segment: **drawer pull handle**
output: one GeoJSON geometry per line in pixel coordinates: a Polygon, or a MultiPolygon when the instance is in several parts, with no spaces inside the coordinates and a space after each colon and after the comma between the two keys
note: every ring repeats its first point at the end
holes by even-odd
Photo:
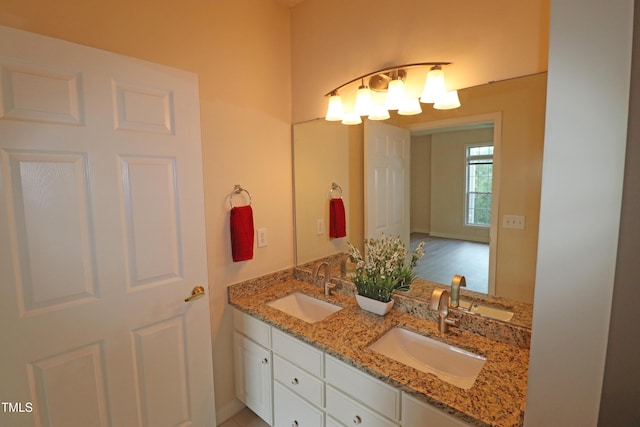
{"type": "Polygon", "coordinates": [[[297,378],[293,378],[293,380],[291,382],[292,385],[297,385],[299,384],[299,380],[297,378]]]}
{"type": "Polygon", "coordinates": [[[264,365],[267,365],[268,364],[268,360],[269,359],[265,358],[260,362],[264,365]]]}
{"type": "Polygon", "coordinates": [[[356,415],[353,420],[353,424],[355,424],[356,425],[361,424],[362,421],[360,416],[356,415]]]}
{"type": "Polygon", "coordinates": [[[292,424],[292,427],[298,427],[299,424],[298,424],[297,420],[294,420],[292,424]]]}

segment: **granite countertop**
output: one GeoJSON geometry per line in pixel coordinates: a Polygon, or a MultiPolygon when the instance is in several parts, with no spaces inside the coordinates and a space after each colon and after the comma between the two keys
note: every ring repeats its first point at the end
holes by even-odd
{"type": "Polygon", "coordinates": [[[228,298],[230,305],[298,338],[303,341],[377,378],[449,413],[472,425],[509,427],[522,425],[526,391],[529,353],[527,349],[494,340],[466,331],[453,328],[445,335],[440,334],[436,323],[394,309],[384,317],[364,311],[358,307],[355,298],[339,293],[326,297],[321,287],[294,279],[292,275],[283,273],[263,279],[257,279],[233,285],[228,288],[228,298]],[[443,381],[431,374],[424,373],[371,350],[367,347],[397,325],[486,357],[487,361],[472,387],[468,391],[443,381]],[[267,303],[296,291],[345,307],[317,323],[310,324],[271,307],[267,303]]]}

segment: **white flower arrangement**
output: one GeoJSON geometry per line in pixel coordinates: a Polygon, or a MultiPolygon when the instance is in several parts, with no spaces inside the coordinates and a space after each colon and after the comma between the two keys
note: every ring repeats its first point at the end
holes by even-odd
{"type": "Polygon", "coordinates": [[[409,265],[406,265],[407,251],[400,238],[393,239],[387,237],[383,234],[379,239],[371,239],[365,240],[365,252],[367,256],[366,262],[359,250],[349,242],[349,255],[356,264],[355,271],[352,279],[358,291],[359,295],[383,302],[390,302],[393,290],[405,291],[409,289],[411,283],[415,277],[414,269],[417,263],[424,255],[423,249],[424,242],[420,243],[413,253],[409,265]]]}

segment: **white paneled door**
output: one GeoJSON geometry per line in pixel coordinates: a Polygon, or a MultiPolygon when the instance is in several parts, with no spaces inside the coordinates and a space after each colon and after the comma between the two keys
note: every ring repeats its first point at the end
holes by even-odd
{"type": "Polygon", "coordinates": [[[376,121],[367,121],[364,128],[365,148],[365,198],[367,205],[365,212],[365,238],[377,238],[384,234],[394,238],[399,237],[409,251],[410,229],[410,134],[408,130],[376,121]]]}
{"type": "Polygon", "coordinates": [[[187,72],[0,26],[0,402],[0,426],[126,427],[215,426],[208,295],[185,302],[197,285],[207,286],[198,91],[197,76],[187,72]]]}

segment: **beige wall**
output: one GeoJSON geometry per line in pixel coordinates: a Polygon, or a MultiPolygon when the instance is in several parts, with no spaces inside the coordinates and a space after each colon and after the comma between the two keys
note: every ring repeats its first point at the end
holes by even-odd
{"type": "Polygon", "coordinates": [[[295,224],[296,232],[296,263],[301,264],[340,252],[348,251],[347,240],[362,252],[364,248],[364,131],[363,126],[345,126],[338,122],[330,122],[320,119],[293,125],[295,224]],[[328,188],[334,181],[342,187],[347,220],[347,238],[329,239],[328,188]],[[318,218],[325,218],[325,233],[321,235],[316,234],[316,223],[318,218]]]}
{"type": "Polygon", "coordinates": [[[348,126],[349,130],[349,158],[348,163],[349,171],[350,193],[349,226],[348,240],[359,249],[361,253],[364,253],[364,209],[365,205],[364,196],[364,126],[348,126]]]}
{"type": "Polygon", "coordinates": [[[422,135],[420,136],[412,136],[411,141],[411,162],[410,181],[411,185],[410,194],[411,199],[410,210],[410,232],[430,233],[431,223],[431,135],[422,135]]]}
{"type": "MultiPolygon", "coordinates": [[[[352,239],[349,221],[347,221],[347,238],[329,238],[329,193],[332,183],[336,183],[341,187],[346,216],[351,213],[349,170],[349,137],[350,129],[338,122],[327,122],[323,120],[316,120],[294,127],[293,131],[295,143],[293,147],[294,155],[295,202],[296,248],[297,263],[304,263],[348,250],[346,241],[352,239]],[[324,231],[321,235],[317,233],[317,219],[324,221],[324,231]]],[[[335,190],[332,197],[338,197],[340,193],[335,190]]]]}
{"type": "Polygon", "coordinates": [[[466,146],[469,144],[493,142],[493,128],[437,133],[433,134],[431,138],[431,234],[438,237],[442,237],[483,242],[489,242],[489,227],[473,227],[465,226],[464,212],[465,208],[466,173],[465,166],[466,146]]]}
{"type": "MultiPolygon", "coordinates": [[[[325,116],[326,108],[324,94],[355,77],[379,69],[400,64],[427,61],[449,61],[454,63],[444,69],[450,89],[469,87],[493,81],[545,71],[547,67],[549,0],[514,1],[492,0],[473,2],[462,0],[434,1],[408,0],[397,6],[381,0],[306,0],[292,10],[292,71],[293,119],[294,123],[325,116]]],[[[413,93],[417,90],[417,85],[411,84],[408,90],[413,93]]]]}
{"type": "Polygon", "coordinates": [[[179,1],[137,0],[82,1],[76,0],[3,0],[0,4],[0,24],[55,37],[191,71],[199,75],[209,279],[216,401],[219,422],[238,407],[233,388],[231,322],[225,296],[226,285],[292,266],[293,256],[290,127],[291,108],[290,89],[290,11],[275,2],[259,0],[230,0],[220,1],[186,0],[179,1]],[[255,250],[253,260],[234,264],[230,255],[228,209],[225,198],[235,184],[240,184],[252,192],[255,226],[268,228],[269,246],[255,250]]]}

